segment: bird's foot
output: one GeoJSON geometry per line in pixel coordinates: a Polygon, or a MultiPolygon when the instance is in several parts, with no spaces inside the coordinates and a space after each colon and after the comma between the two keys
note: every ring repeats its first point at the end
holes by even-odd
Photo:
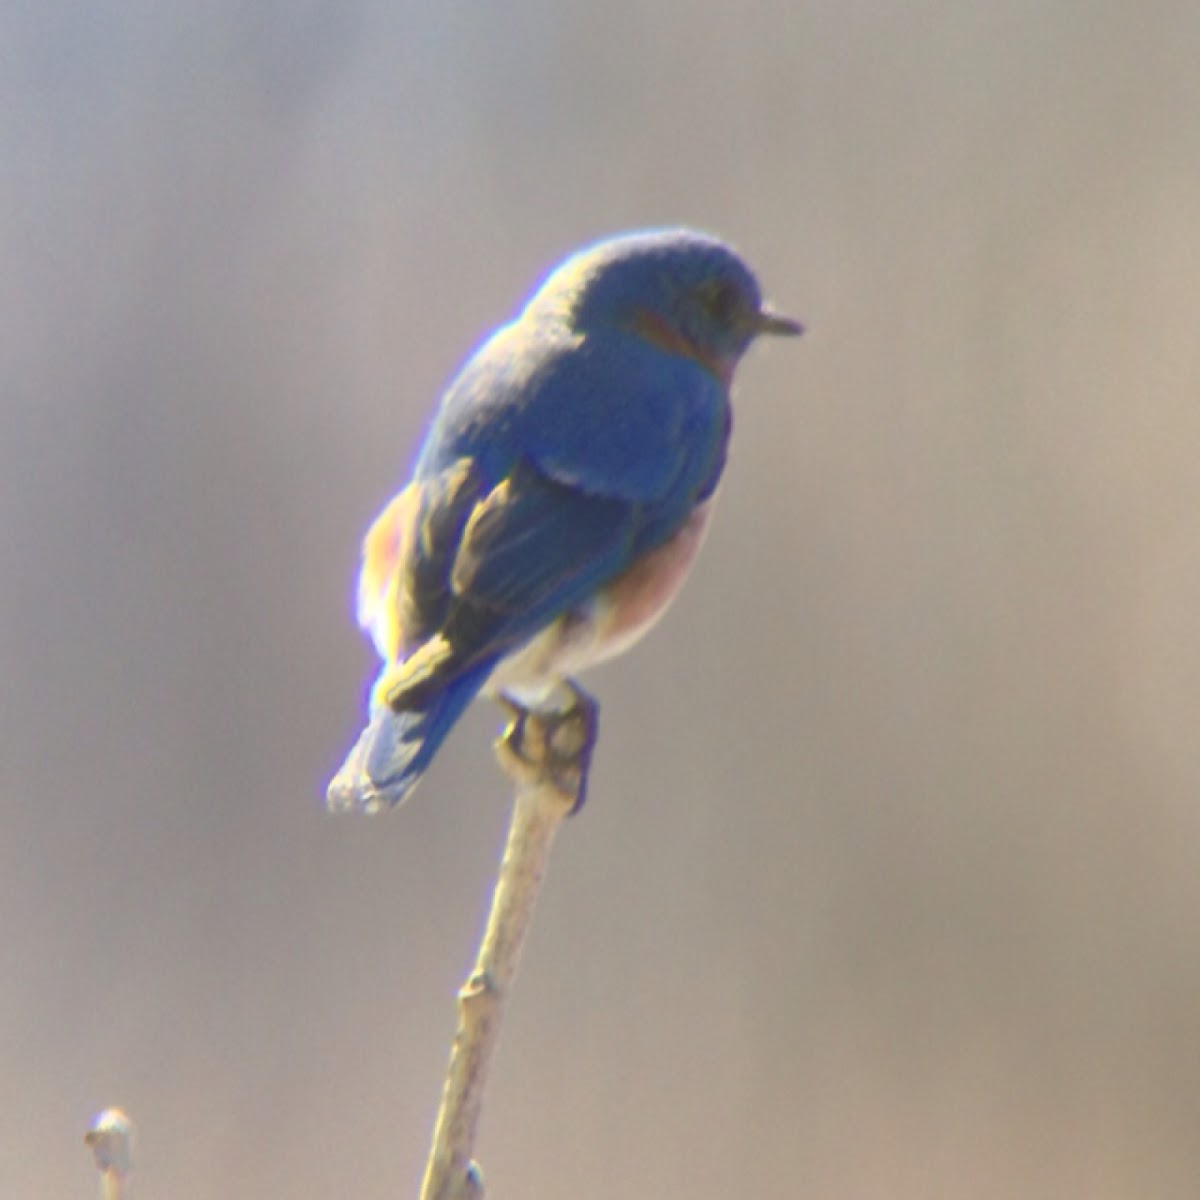
{"type": "Polygon", "coordinates": [[[527,786],[552,785],[569,807],[568,816],[578,812],[586,800],[587,779],[598,730],[598,703],[574,681],[566,680],[556,695],[553,706],[527,708],[504,694],[498,698],[511,719],[496,744],[496,753],[502,767],[514,780],[527,786]]]}

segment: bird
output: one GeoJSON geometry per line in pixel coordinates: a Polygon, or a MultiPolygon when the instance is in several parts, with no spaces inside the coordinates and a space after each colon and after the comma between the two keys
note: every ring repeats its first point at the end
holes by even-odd
{"type": "Polygon", "coordinates": [[[381,812],[408,797],[463,711],[481,692],[525,712],[559,707],[576,674],[627,649],[658,620],[678,592],[702,543],[724,468],[732,425],[730,392],[735,366],[759,335],[798,336],[804,327],[766,305],[755,274],[737,252],[717,237],[685,227],[623,233],[583,247],[551,271],[517,315],[485,340],[443,392],[408,483],[387,503],[364,537],[356,614],[384,663],[369,695],[369,722],[326,790],[329,811],[381,812]]]}

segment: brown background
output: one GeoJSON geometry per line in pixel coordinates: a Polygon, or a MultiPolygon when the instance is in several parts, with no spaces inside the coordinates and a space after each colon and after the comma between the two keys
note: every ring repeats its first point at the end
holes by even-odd
{"type": "Polygon", "coordinates": [[[0,670],[0,1196],[71,1198],[96,1188],[81,1135],[95,1108],[120,1102],[140,1121],[142,1198],[414,1195],[452,1027],[451,994],[466,970],[506,818],[506,791],[489,754],[497,712],[473,710],[406,811],[376,822],[325,819],[319,793],[355,731],[372,657],[349,617],[357,540],[404,473],[433,397],[467,351],[565,251],[618,228],[684,220],[729,236],[759,268],[771,297],[810,323],[805,341],[757,350],[741,374],[733,458],[710,544],[672,617],[636,653],[594,676],[605,722],[589,807],[560,842],[493,1081],[480,1150],[496,1197],[988,1197],[1193,1198],[1200,1186],[1200,70],[1200,6],[1176,3],[632,4],[435,5],[197,1],[172,5],[8,5],[0,16],[0,562],[0,670]]]}

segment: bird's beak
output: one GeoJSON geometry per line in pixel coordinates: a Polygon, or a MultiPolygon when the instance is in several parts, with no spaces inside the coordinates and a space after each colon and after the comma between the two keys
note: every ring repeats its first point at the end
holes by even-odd
{"type": "Polygon", "coordinates": [[[760,335],[797,336],[804,332],[804,326],[799,322],[791,318],[775,312],[764,306],[758,312],[755,324],[755,334],[760,335]]]}

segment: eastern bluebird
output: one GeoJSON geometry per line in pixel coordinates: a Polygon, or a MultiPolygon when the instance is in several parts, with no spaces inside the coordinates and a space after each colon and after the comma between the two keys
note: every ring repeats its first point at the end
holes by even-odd
{"type": "Polygon", "coordinates": [[[676,595],[700,546],[724,464],[731,425],[729,390],[734,366],[758,334],[800,334],[801,325],[766,308],[753,272],[728,246],[711,237],[683,229],[617,236],[576,253],[551,273],[516,319],[493,334],[464,366],[441,400],[408,485],[386,505],[365,536],[357,615],[385,663],[371,694],[369,723],[327,790],[329,809],[377,811],[404,800],[469,702],[482,691],[533,709],[549,705],[574,673],[623,651],[646,632],[676,595]]]}

